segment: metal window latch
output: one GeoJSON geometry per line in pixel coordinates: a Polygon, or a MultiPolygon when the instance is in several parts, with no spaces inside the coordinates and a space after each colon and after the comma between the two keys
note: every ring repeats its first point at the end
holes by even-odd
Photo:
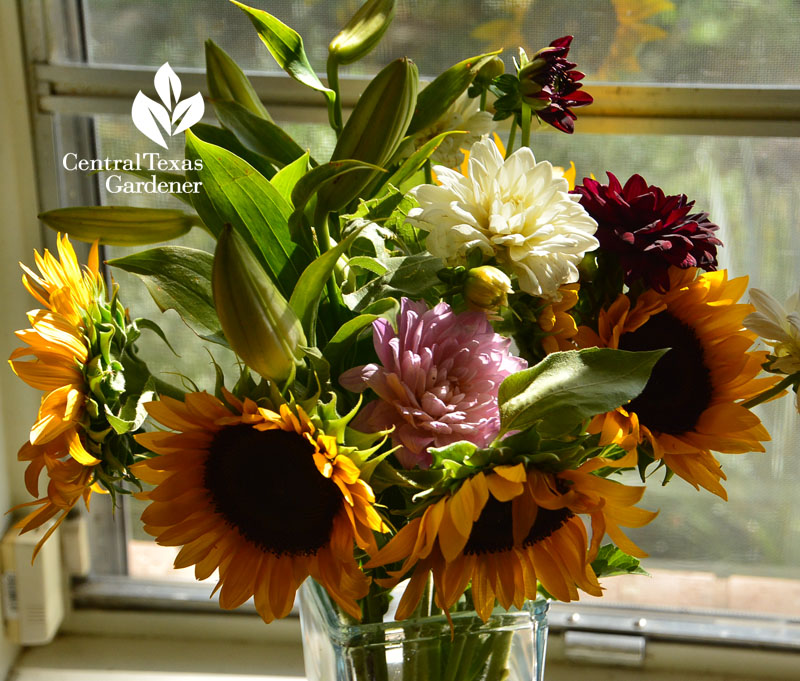
{"type": "Polygon", "coordinates": [[[565,656],[569,661],[597,665],[640,667],[644,665],[646,642],[645,637],[638,635],[625,635],[598,633],[579,631],[565,631],[565,656]]]}

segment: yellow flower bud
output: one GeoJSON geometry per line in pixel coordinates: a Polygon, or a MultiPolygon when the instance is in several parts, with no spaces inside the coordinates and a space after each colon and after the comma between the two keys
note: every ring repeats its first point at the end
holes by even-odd
{"type": "Polygon", "coordinates": [[[503,271],[488,265],[470,269],[467,274],[467,278],[464,287],[464,295],[470,306],[488,310],[495,310],[500,307],[508,305],[507,294],[512,292],[511,280],[503,271]]]}
{"type": "Polygon", "coordinates": [[[367,0],[353,16],[343,29],[334,37],[329,46],[329,57],[340,65],[347,65],[364,57],[375,47],[389,26],[395,14],[395,0],[367,0]]]}
{"type": "Polygon", "coordinates": [[[245,243],[230,227],[226,227],[220,235],[215,252],[212,279],[214,302],[223,331],[232,349],[252,369],[265,378],[276,381],[282,381],[289,377],[294,366],[302,363],[301,346],[308,345],[302,327],[296,315],[245,243]]]}

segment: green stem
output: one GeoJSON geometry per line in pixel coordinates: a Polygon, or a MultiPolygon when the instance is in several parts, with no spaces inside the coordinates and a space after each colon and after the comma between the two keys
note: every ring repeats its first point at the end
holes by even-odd
{"type": "Polygon", "coordinates": [[[521,118],[521,147],[530,147],[530,140],[532,116],[532,111],[530,106],[524,102],[522,103],[521,118]]]}
{"type": "Polygon", "coordinates": [[[517,126],[516,118],[512,118],[511,126],[507,143],[506,148],[506,152],[505,157],[507,160],[513,151],[516,137],[517,126]]]}
{"type": "Polygon", "coordinates": [[[329,99],[329,122],[331,127],[335,132],[338,138],[343,128],[342,117],[342,108],[339,81],[338,72],[338,63],[335,59],[329,58],[327,62],[327,70],[328,86],[334,93],[334,98],[332,104],[329,99]]]}
{"type": "Polygon", "coordinates": [[[433,184],[432,168],[431,164],[430,159],[427,159],[424,164],[424,175],[426,184],[433,184]]]}
{"type": "Polygon", "coordinates": [[[503,631],[492,634],[492,642],[488,669],[485,677],[486,681],[503,681],[508,678],[508,668],[509,658],[513,636],[513,632],[507,631],[503,631]]]}
{"type": "Polygon", "coordinates": [[[800,382],[800,372],[788,376],[776,385],[760,394],[743,403],[742,406],[749,409],[770,399],[776,396],[788,388],[800,382]]]}
{"type": "Polygon", "coordinates": [[[483,89],[480,96],[480,101],[479,105],[480,111],[485,111],[486,109],[487,97],[487,90],[483,89]]]}

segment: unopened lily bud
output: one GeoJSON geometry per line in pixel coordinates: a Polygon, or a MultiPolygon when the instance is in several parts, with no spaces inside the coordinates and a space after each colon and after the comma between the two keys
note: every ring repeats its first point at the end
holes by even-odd
{"type": "MultiPolygon", "coordinates": [[[[332,162],[350,159],[362,161],[378,166],[386,166],[408,130],[416,106],[418,85],[418,69],[413,62],[403,57],[390,63],[371,81],[359,99],[344,127],[331,157],[332,162]]],[[[336,177],[318,192],[318,209],[334,210],[349,203],[374,177],[380,171],[356,170],[336,177]]]]}
{"type": "Polygon", "coordinates": [[[271,117],[258,96],[248,78],[232,58],[221,48],[211,40],[207,40],[205,45],[207,80],[212,99],[236,102],[252,113],[271,122],[271,117]]]}
{"type": "Polygon", "coordinates": [[[346,65],[361,59],[374,49],[389,26],[395,14],[395,0],[368,0],[359,9],[341,31],[334,37],[329,46],[329,58],[341,65],[346,65]]]}
{"type": "Polygon", "coordinates": [[[512,290],[511,280],[504,272],[493,266],[488,265],[470,269],[467,274],[464,290],[464,295],[470,306],[487,310],[495,310],[500,307],[508,304],[507,296],[512,290]]]}
{"type": "Polygon", "coordinates": [[[220,235],[215,252],[212,279],[214,302],[223,331],[231,347],[249,367],[265,378],[276,381],[285,380],[291,373],[294,366],[302,363],[301,346],[306,346],[307,342],[300,322],[296,315],[245,243],[230,227],[226,227],[220,235]]]}
{"type": "Polygon", "coordinates": [[[57,209],[40,214],[39,219],[52,229],[79,240],[87,242],[99,241],[100,244],[119,246],[136,246],[169,241],[185,234],[195,225],[201,224],[198,219],[179,210],[114,206],[88,206],[57,209]]]}

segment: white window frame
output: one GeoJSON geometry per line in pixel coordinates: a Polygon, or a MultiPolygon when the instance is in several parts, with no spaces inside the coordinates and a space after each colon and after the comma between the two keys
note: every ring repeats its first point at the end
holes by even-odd
{"type": "MultiPolygon", "coordinates": [[[[710,673],[746,675],[740,678],[795,678],[800,650],[800,622],[788,618],[712,613],[687,615],[663,609],[648,609],[576,603],[551,606],[548,681],[570,678],[570,660],[580,660],[582,647],[609,651],[608,657],[617,664],[640,665],[629,674],[620,670],[613,679],[640,679],[644,668],[648,679],[673,678],[674,673],[706,670],[710,673]],[[621,636],[647,644],[641,661],[613,655],[621,636]]],[[[91,182],[66,188],[59,167],[59,138],[54,132],[54,120],[60,115],[128,114],[135,93],[152,85],[153,68],[50,63],[48,37],[55,28],[80,41],[79,0],[16,0],[24,30],[40,210],[58,208],[69,195],[71,204],[90,203],[98,198],[91,182]],[[47,27],[56,9],[63,11],[65,26],[47,27]]],[[[800,87],[750,87],[750,86],[590,84],[595,103],[582,111],[577,134],[686,135],[800,137],[800,87]]],[[[74,586],[74,602],[63,629],[66,638],[113,634],[119,638],[138,635],[167,636],[178,630],[189,651],[198,639],[240,640],[298,646],[299,628],[296,618],[265,627],[250,608],[239,615],[219,614],[216,602],[208,600],[208,586],[133,582],[127,578],[105,577],[74,586]]],[[[249,74],[257,93],[276,119],[324,123],[328,117],[320,96],[283,75],[249,74]]],[[[204,74],[198,70],[177,69],[186,89],[208,95],[204,74]]],[[[351,108],[368,80],[342,79],[344,110],[351,108]]],[[[31,651],[23,671],[43,664],[47,651],[31,651]]],[[[121,538],[125,529],[105,529],[121,538]]],[[[42,244],[53,238],[44,230],[42,244]]]]}

